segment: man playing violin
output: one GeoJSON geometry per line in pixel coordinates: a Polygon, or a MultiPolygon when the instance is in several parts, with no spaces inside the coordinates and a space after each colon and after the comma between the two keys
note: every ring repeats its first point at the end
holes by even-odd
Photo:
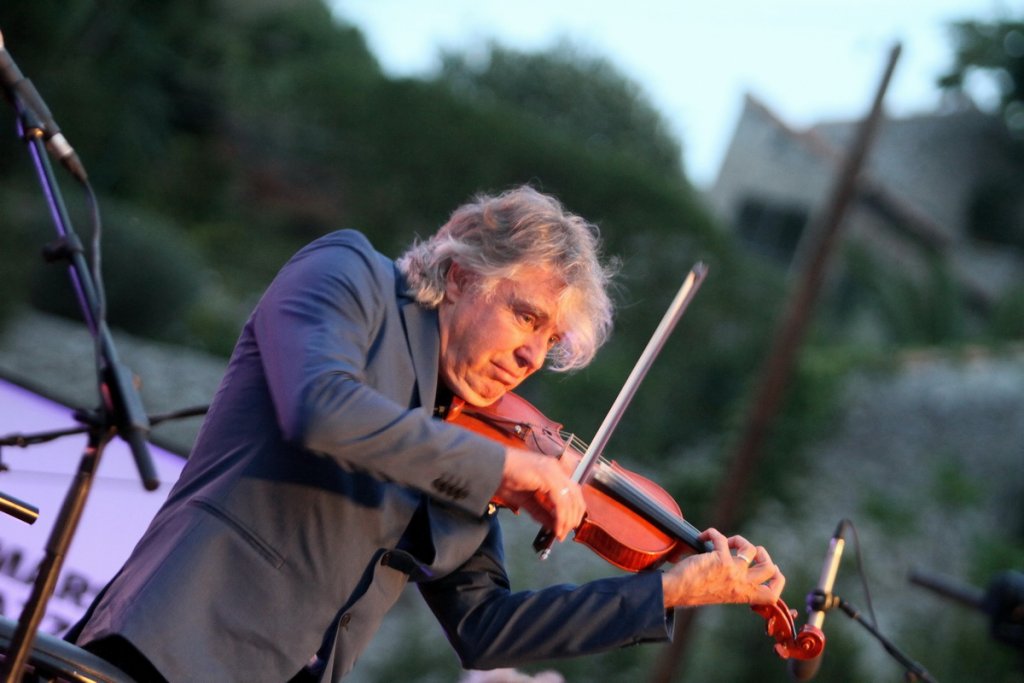
{"type": "Polygon", "coordinates": [[[376,252],[364,236],[354,231],[333,232],[300,250],[280,271],[247,321],[181,477],[126,563],[73,632],[78,643],[110,660],[140,681],[276,681],[339,680],[350,671],[407,583],[414,582],[466,668],[486,669],[583,654],[672,637],[672,608],[715,603],[772,604],[786,581],[763,547],[708,529],[701,536],[715,551],[688,557],[663,572],[645,572],[534,591],[512,592],[504,567],[500,527],[489,501],[496,498],[521,508],[563,540],[585,516],[585,501],[565,462],[501,443],[435,418],[435,409],[458,397],[473,406],[492,404],[546,364],[562,372],[589,364],[610,330],[612,307],[606,291],[611,272],[600,260],[597,229],[538,191],[523,186],[496,196],[482,196],[456,210],[443,228],[393,261],[376,252]]]}

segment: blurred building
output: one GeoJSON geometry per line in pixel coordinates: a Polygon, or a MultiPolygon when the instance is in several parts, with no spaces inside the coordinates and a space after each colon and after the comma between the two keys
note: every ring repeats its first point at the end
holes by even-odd
{"type": "MultiPolygon", "coordinates": [[[[845,246],[860,245],[888,271],[925,279],[936,262],[949,269],[968,305],[983,308],[993,305],[1005,292],[1024,283],[1024,159],[1019,143],[1015,146],[998,119],[967,106],[957,106],[953,111],[899,119],[883,118],[866,159],[857,192],[847,212],[842,229],[845,246]]],[[[818,124],[806,130],[795,130],[753,97],[748,96],[717,178],[706,196],[711,209],[747,246],[786,267],[792,265],[808,236],[814,217],[828,199],[847,148],[855,136],[859,121],[818,124]]]]}

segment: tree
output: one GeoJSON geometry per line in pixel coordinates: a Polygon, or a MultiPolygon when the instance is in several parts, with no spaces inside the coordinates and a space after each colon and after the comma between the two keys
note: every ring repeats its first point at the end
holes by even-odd
{"type": "Polygon", "coordinates": [[[939,85],[946,89],[964,91],[967,80],[975,73],[980,72],[991,77],[999,92],[1000,98],[999,109],[1009,130],[1016,138],[1024,140],[1024,19],[1013,20],[1007,19],[993,22],[965,21],[952,24],[953,39],[955,47],[955,63],[949,72],[940,78],[939,85]]]}
{"type": "Polygon", "coordinates": [[[1024,171],[1024,18],[1017,20],[1007,19],[990,22],[966,21],[952,25],[955,54],[954,67],[938,81],[940,86],[949,90],[963,92],[968,89],[970,79],[978,74],[989,77],[999,92],[998,113],[1012,142],[1007,145],[1009,166],[1003,171],[999,164],[993,163],[989,174],[979,182],[970,201],[967,218],[969,229],[975,238],[994,244],[1024,248],[1024,230],[1021,219],[1024,214],[1024,203],[1021,199],[1021,178],[1024,171]]]}
{"type": "Polygon", "coordinates": [[[591,147],[611,149],[635,158],[677,178],[682,178],[681,147],[671,133],[665,118],[654,108],[638,84],[626,77],[609,60],[584,54],[570,43],[563,42],[545,51],[532,53],[520,52],[491,43],[488,56],[481,61],[468,54],[444,53],[439,79],[458,93],[485,102],[514,107],[547,126],[578,137],[591,147]]]}

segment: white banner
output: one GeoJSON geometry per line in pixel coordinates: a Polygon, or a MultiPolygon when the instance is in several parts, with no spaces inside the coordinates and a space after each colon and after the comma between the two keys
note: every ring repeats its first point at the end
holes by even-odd
{"type": "MultiPolygon", "coordinates": [[[[79,618],[96,594],[123,563],[176,480],[185,460],[181,456],[151,445],[151,453],[161,486],[155,491],[144,491],[130,449],[117,437],[105,449],[78,528],[39,630],[58,636],[79,618]]],[[[36,506],[40,512],[38,520],[30,525],[6,514],[0,514],[0,614],[16,622],[29,596],[50,534],[87,445],[87,434],[81,433],[26,447],[4,446],[0,452],[5,471],[0,472],[0,494],[36,506]]],[[[78,427],[71,409],[0,379],[0,440],[15,435],[28,436],[78,427]]]]}

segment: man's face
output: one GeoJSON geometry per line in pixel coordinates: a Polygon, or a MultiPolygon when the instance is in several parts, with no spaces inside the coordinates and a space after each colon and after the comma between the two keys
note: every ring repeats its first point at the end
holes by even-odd
{"type": "Polygon", "coordinates": [[[557,308],[562,282],[543,267],[526,267],[514,280],[502,280],[490,294],[483,294],[474,287],[473,276],[455,265],[449,271],[446,296],[439,309],[441,341],[440,358],[440,379],[457,395],[471,405],[482,406],[489,405],[516,387],[527,377],[542,367],[548,352],[559,336],[557,308]]]}

